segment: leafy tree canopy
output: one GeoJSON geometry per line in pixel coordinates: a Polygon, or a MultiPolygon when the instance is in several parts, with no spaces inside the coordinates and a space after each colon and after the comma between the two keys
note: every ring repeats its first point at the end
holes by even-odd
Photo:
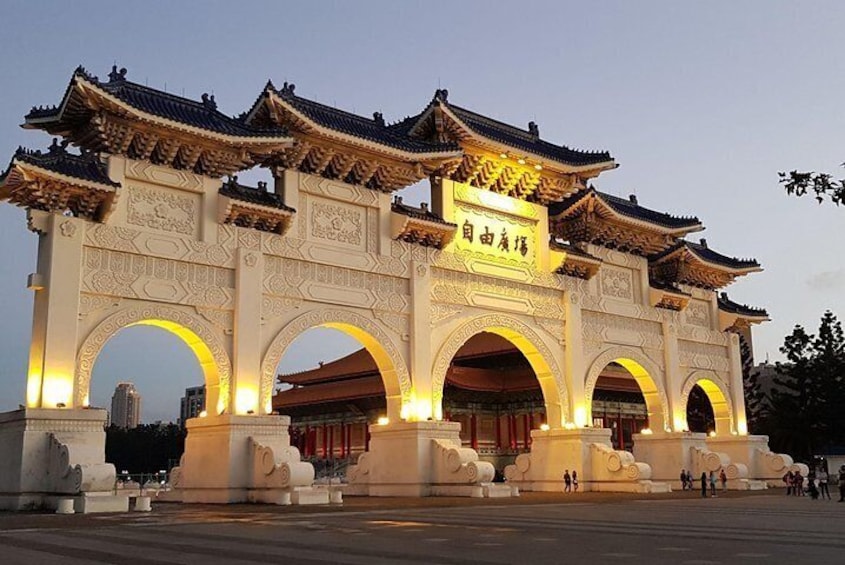
{"type": "Polygon", "coordinates": [[[795,170],[788,173],[779,172],[780,182],[785,188],[787,193],[800,197],[810,193],[815,194],[816,199],[820,204],[827,198],[837,206],[845,202],[845,180],[836,180],[831,174],[815,172],[799,172],[795,170]]]}

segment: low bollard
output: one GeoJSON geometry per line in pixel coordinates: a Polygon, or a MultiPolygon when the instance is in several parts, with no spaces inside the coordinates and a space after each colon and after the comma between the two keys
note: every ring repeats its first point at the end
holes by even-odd
{"type": "Polygon", "coordinates": [[[75,514],[74,504],[74,500],[71,498],[64,498],[60,499],[59,498],[56,514],[75,514]]]}
{"type": "Polygon", "coordinates": [[[151,512],[151,498],[148,496],[137,496],[135,503],[134,511],[141,512],[151,512]]]}

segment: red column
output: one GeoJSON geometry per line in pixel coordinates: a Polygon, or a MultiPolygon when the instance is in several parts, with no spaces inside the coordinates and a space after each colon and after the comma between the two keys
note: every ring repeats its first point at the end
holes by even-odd
{"type": "Polygon", "coordinates": [[[617,435],[618,447],[620,450],[624,449],[624,435],[622,427],[622,421],[621,412],[617,416],[617,435]]]}
{"type": "Polygon", "coordinates": [[[336,426],[334,424],[328,427],[329,432],[328,447],[329,445],[328,455],[330,459],[334,459],[334,431],[336,426]]]}
{"type": "Polygon", "coordinates": [[[496,449],[500,451],[502,447],[501,426],[501,415],[497,413],[495,425],[496,449]]]}
{"type": "Polygon", "coordinates": [[[306,425],[303,437],[302,455],[305,457],[309,457],[310,437],[310,426],[306,425]]]}
{"type": "Polygon", "coordinates": [[[365,429],[365,451],[369,452],[370,434],[369,429],[369,425],[366,423],[364,423],[365,429]]]}
{"type": "Polygon", "coordinates": [[[340,458],[342,459],[346,457],[346,424],[342,423],[340,426],[341,441],[340,442],[340,458]]]}
{"type": "Polygon", "coordinates": [[[527,450],[530,444],[530,418],[528,412],[523,415],[523,424],[524,428],[523,433],[523,438],[524,448],[527,450]]]}
{"type": "Polygon", "coordinates": [[[323,434],[322,435],[322,455],[323,459],[328,459],[328,425],[324,423],[322,429],[323,434]]]}
{"type": "Polygon", "coordinates": [[[477,450],[478,448],[477,425],[477,417],[474,412],[470,417],[471,438],[470,441],[472,449],[477,450]]]}
{"type": "Polygon", "coordinates": [[[508,415],[509,437],[509,448],[514,451],[517,447],[517,439],[516,420],[516,415],[512,413],[508,415]]]}

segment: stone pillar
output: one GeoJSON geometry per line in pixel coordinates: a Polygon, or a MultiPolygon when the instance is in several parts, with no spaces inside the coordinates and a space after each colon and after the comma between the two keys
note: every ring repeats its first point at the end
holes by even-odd
{"type": "MultiPolygon", "coordinates": [[[[411,298],[410,341],[410,370],[413,387],[413,396],[410,407],[405,408],[404,419],[423,421],[433,417],[439,420],[443,419],[442,408],[442,391],[438,392],[436,398],[432,387],[431,314],[431,278],[430,267],[424,262],[412,261],[410,285],[411,298]]],[[[398,414],[387,414],[391,421],[399,421],[398,414]]],[[[391,401],[388,397],[388,409],[391,401]]]]}
{"type": "Polygon", "coordinates": [[[269,388],[261,389],[261,341],[260,330],[262,290],[263,256],[260,250],[240,247],[237,252],[233,347],[233,388],[234,407],[227,407],[236,414],[268,414],[272,411],[271,398],[273,386],[271,382],[269,388]]]}
{"type": "Polygon", "coordinates": [[[586,398],[585,391],[586,368],[584,364],[582,330],[581,298],[578,293],[567,291],[565,298],[565,363],[566,381],[569,386],[569,422],[556,421],[547,413],[548,424],[553,429],[562,427],[565,423],[572,423],[576,426],[583,427],[592,424],[591,405],[591,400],[586,398]]]}
{"type": "Polygon", "coordinates": [[[30,209],[28,216],[30,228],[39,234],[37,271],[29,277],[29,287],[35,291],[32,335],[28,374],[26,406],[32,408],[71,408],[78,404],[88,405],[87,391],[74,391],[79,300],[83,259],[83,244],[86,226],[85,220],[30,209]]]}
{"type": "MultiPolygon", "coordinates": [[[[683,376],[681,372],[679,361],[679,350],[677,334],[677,315],[672,315],[673,321],[662,321],[662,330],[664,342],[665,384],[669,405],[665,408],[670,416],[673,431],[684,431],[688,429],[686,414],[682,409],[681,389],[683,385],[683,376]]],[[[665,430],[652,430],[659,433],[665,430]]],[[[655,379],[660,377],[656,375],[651,376],[655,379]]],[[[654,422],[648,424],[653,427],[654,422]]]]}
{"type": "Polygon", "coordinates": [[[748,429],[744,395],[741,354],[739,336],[734,333],[729,333],[729,341],[728,350],[730,367],[730,390],[731,398],[734,410],[734,422],[735,428],[730,432],[735,432],[741,435],[748,435],[748,429]]]}

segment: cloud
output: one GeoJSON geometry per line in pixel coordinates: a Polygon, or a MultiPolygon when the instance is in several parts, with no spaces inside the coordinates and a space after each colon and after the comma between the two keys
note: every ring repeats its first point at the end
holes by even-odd
{"type": "Polygon", "coordinates": [[[845,270],[841,269],[834,271],[826,271],[815,274],[807,279],[806,284],[812,289],[816,291],[824,291],[839,290],[845,288],[845,270]]]}

